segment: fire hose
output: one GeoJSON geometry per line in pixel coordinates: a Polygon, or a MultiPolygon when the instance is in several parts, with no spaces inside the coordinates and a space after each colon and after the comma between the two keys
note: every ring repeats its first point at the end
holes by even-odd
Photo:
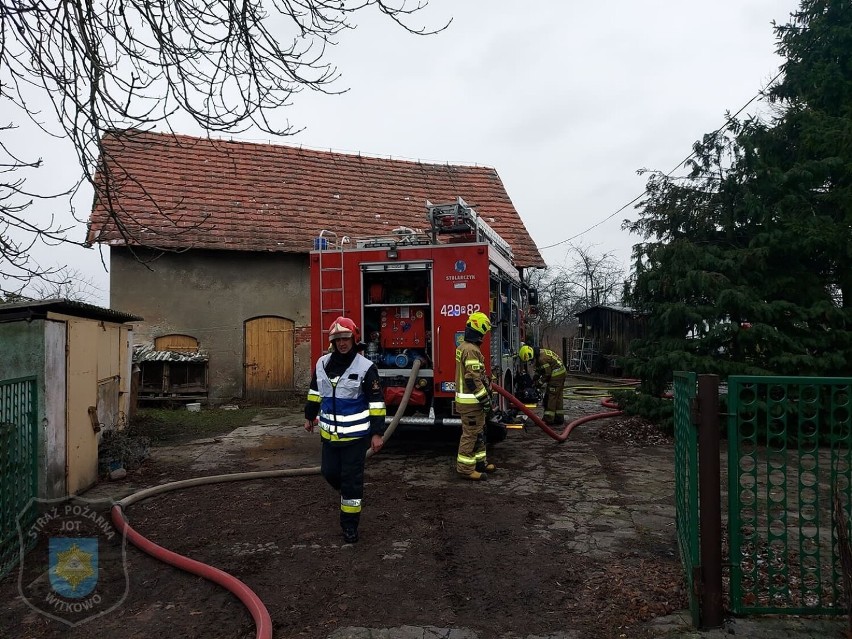
{"type": "MultiPolygon", "coordinates": [[[[145,499],[169,492],[197,486],[256,479],[312,475],[320,473],[320,466],[306,468],[248,472],[192,478],[143,489],[120,500],[112,507],[111,514],[114,525],[133,545],[152,557],[190,573],[204,578],[224,588],[236,596],[250,613],[256,628],[256,639],[272,639],[272,623],[270,614],[260,598],[244,582],[219,569],[169,550],[151,541],[132,528],[128,522],[125,511],[128,507],[145,499]]],[[[561,443],[565,441],[574,427],[593,419],[621,415],[621,411],[586,416],[569,423],[561,434],[555,432],[519,400],[498,385],[492,383],[492,388],[517,407],[549,435],[561,443]]],[[[383,437],[383,441],[388,441],[396,429],[408,404],[421,364],[419,358],[414,364],[400,404],[383,437]]],[[[616,405],[603,401],[604,407],[617,409],[616,405]]],[[[368,450],[366,457],[371,457],[374,451],[368,450]]]]}
{"type": "MultiPolygon", "coordinates": [[[[111,509],[111,517],[114,524],[130,543],[152,557],[221,586],[236,596],[251,614],[256,628],[256,639],[272,639],[272,623],[270,614],[260,598],[243,582],[222,570],[169,550],[151,541],[129,526],[124,510],[133,504],[148,498],[168,492],[203,485],[257,479],[311,475],[320,473],[320,466],[297,469],[286,469],[270,471],[257,471],[201,477],[169,483],[141,490],[118,501],[111,509]]],[[[422,360],[416,359],[414,364],[400,404],[383,437],[383,441],[387,441],[396,429],[410,398],[422,360]]],[[[369,449],[365,457],[371,457],[373,451],[369,449]]]]}
{"type": "Polygon", "coordinates": [[[607,412],[583,416],[567,424],[561,433],[557,433],[551,426],[547,424],[522,402],[497,384],[492,383],[491,388],[520,410],[547,434],[559,443],[564,443],[574,428],[589,421],[597,419],[618,416],[623,414],[623,411],[618,410],[618,406],[611,401],[611,398],[604,399],[601,403],[605,408],[616,409],[611,412],[607,412]]]}

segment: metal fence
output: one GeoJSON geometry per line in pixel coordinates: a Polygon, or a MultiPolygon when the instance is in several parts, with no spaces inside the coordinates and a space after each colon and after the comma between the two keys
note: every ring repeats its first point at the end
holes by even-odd
{"type": "MultiPolygon", "coordinates": [[[[0,577],[8,573],[17,562],[20,554],[17,519],[37,493],[37,389],[35,377],[22,378],[0,381],[0,577]]],[[[23,521],[20,526],[29,526],[32,521],[23,521]]],[[[33,518],[36,514],[35,509],[28,509],[33,518]]]]}
{"type": "Polygon", "coordinates": [[[831,516],[836,496],[849,529],[852,499],[852,378],[778,377],[733,376],[728,379],[728,480],[730,571],[730,607],[733,614],[845,614],[843,578],[837,531],[831,516]]]}
{"type": "Polygon", "coordinates": [[[693,625],[699,626],[698,572],[700,571],[699,559],[698,464],[698,433],[694,410],[697,388],[697,375],[692,372],[675,372],[674,377],[675,480],[676,520],[677,543],[684,570],[693,625]]]}

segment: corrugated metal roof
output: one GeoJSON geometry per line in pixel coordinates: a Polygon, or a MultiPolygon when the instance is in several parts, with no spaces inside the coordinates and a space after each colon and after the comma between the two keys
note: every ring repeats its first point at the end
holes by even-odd
{"type": "Polygon", "coordinates": [[[0,321],[44,319],[49,312],[60,313],[73,316],[119,323],[142,321],[141,317],[127,313],[65,298],[54,298],[56,299],[21,301],[6,303],[0,303],[0,321]]]}
{"type": "Polygon", "coordinates": [[[185,362],[198,362],[200,363],[209,361],[209,354],[205,351],[200,349],[197,351],[184,351],[156,350],[153,344],[134,344],[133,361],[137,363],[152,361],[185,362]]]}

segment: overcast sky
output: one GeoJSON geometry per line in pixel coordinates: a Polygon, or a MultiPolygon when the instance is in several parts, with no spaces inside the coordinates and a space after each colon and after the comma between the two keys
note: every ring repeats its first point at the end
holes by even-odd
{"type": "MultiPolygon", "coordinates": [[[[776,75],[780,63],[771,22],[786,22],[799,3],[794,0],[611,0],[606,2],[487,0],[433,0],[417,22],[436,27],[450,17],[454,19],[447,31],[428,37],[411,36],[379,15],[356,15],[357,30],[343,33],[329,55],[343,76],[336,87],[349,90],[344,95],[298,94],[289,113],[290,125],[304,130],[289,138],[271,140],[262,134],[242,133],[234,139],[301,145],[312,148],[442,163],[478,164],[494,167],[548,265],[565,264],[571,242],[583,244],[597,254],[610,253],[626,265],[637,237],[620,230],[623,219],[636,217],[633,207],[612,214],[644,191],[646,179],[635,172],[642,168],[670,171],[690,153],[693,142],[723,124],[726,111],[736,112],[776,75]]],[[[66,262],[89,277],[97,288],[91,301],[108,305],[108,278],[96,250],[52,248],[35,253],[40,263],[66,262]]],[[[38,151],[47,158],[61,158],[61,171],[74,173],[73,155],[46,140],[38,151]]],[[[88,213],[92,191],[84,191],[76,201],[79,215],[88,213]]],[[[177,132],[203,135],[203,131],[187,126],[177,132]]],[[[78,239],[83,239],[86,230],[80,224],[78,239]]],[[[755,113],[757,102],[745,112],[755,113]]]]}

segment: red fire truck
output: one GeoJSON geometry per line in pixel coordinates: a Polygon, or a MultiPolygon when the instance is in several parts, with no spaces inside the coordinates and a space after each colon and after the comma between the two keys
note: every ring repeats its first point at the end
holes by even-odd
{"type": "Polygon", "coordinates": [[[390,236],[357,239],[324,230],[315,241],[310,255],[311,287],[312,362],[328,348],[328,327],[339,314],[352,318],[360,326],[365,356],[375,362],[384,382],[389,417],[399,405],[415,360],[421,360],[420,369],[402,424],[435,425],[460,423],[454,408],[455,376],[455,350],[463,336],[467,317],[478,310],[489,314],[493,327],[482,346],[491,379],[512,393],[518,373],[517,351],[525,338],[525,321],[537,301],[536,290],[528,288],[514,264],[511,248],[461,197],[455,203],[436,205],[426,202],[429,232],[421,232],[405,227],[395,229],[390,236]]]}

